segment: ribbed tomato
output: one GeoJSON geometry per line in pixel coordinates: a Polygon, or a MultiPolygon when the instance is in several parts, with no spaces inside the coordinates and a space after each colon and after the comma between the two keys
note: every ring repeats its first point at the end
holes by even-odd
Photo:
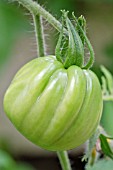
{"type": "Polygon", "coordinates": [[[68,150],[76,147],[84,143],[94,132],[100,120],[101,115],[102,111],[102,97],[101,88],[98,80],[96,76],[92,71],[88,70],[84,70],[74,64],[67,69],[64,68],[63,64],[58,61],[55,56],[45,56],[47,57],[37,58],[31,61],[21,68],[16,75],[13,80],[5,95],[4,100],[4,108],[7,115],[11,121],[22,134],[31,141],[37,145],[48,150],[56,151],[57,150],[68,150]]]}

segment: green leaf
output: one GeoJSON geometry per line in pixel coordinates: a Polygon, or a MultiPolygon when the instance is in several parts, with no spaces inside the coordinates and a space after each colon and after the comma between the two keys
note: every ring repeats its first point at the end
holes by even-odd
{"type": "Polygon", "coordinates": [[[101,124],[103,128],[104,128],[108,135],[113,136],[113,101],[104,101],[103,106],[103,111],[101,119],[101,124]]]}
{"type": "Polygon", "coordinates": [[[113,101],[113,77],[111,73],[108,71],[110,70],[108,70],[103,66],[100,67],[102,72],[104,76],[101,77],[102,82],[102,86],[103,98],[104,101],[113,101]]]}
{"type": "Polygon", "coordinates": [[[16,164],[9,154],[8,154],[5,152],[1,150],[0,151],[0,170],[14,170],[16,168],[16,164]]]}
{"type": "Polygon", "coordinates": [[[103,73],[106,79],[107,83],[108,91],[111,93],[109,94],[113,94],[113,77],[111,73],[103,66],[101,66],[101,70],[103,73]]]}
{"type": "Polygon", "coordinates": [[[104,154],[111,158],[112,160],[113,158],[113,153],[111,149],[107,140],[108,139],[113,139],[113,138],[107,137],[102,134],[100,134],[99,139],[100,137],[101,144],[101,148],[104,154]]]}
{"type": "Polygon", "coordinates": [[[9,154],[6,152],[2,150],[0,150],[0,170],[34,170],[34,169],[31,165],[24,163],[19,163],[17,164],[13,159],[10,154],[9,154]]]}
{"type": "Polygon", "coordinates": [[[87,170],[113,170],[113,161],[112,160],[108,160],[102,159],[104,160],[100,160],[95,163],[94,166],[88,168],[87,170]]]}

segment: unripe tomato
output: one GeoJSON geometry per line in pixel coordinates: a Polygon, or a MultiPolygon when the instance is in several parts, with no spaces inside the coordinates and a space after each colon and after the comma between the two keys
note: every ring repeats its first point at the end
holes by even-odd
{"type": "Polygon", "coordinates": [[[83,70],[79,67],[75,65],[70,66],[67,70],[64,68],[63,64],[58,61],[55,56],[45,56],[47,57],[37,58],[31,61],[19,70],[12,82],[5,95],[4,100],[4,108],[7,115],[11,121],[22,134],[31,141],[37,145],[48,150],[56,151],[59,150],[68,150],[76,147],[82,144],[93,134],[96,129],[101,117],[102,109],[102,95],[100,85],[98,80],[96,76],[92,71],[88,70],[83,70]]]}

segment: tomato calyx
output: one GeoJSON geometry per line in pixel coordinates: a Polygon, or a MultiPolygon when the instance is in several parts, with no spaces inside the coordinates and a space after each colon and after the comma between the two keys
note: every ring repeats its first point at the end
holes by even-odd
{"type": "Polygon", "coordinates": [[[65,69],[66,68],[70,67],[72,65],[76,65],[84,69],[88,69],[91,67],[92,67],[94,60],[94,52],[91,44],[86,35],[86,21],[84,17],[82,16],[81,16],[77,19],[73,12],[72,15],[74,20],[74,24],[72,23],[68,17],[68,11],[63,10],[62,13],[62,30],[59,36],[59,38],[56,46],[55,53],[57,60],[64,64],[65,69]],[[84,48],[85,44],[86,44],[90,53],[90,55],[89,59],[86,64],[87,65],[84,65],[85,53],[84,48]],[[63,31],[64,25],[65,23],[68,32],[68,36],[65,35],[63,31]]]}

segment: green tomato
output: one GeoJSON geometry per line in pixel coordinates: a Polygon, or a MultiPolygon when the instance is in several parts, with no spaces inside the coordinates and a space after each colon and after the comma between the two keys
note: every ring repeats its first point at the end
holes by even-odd
{"type": "Polygon", "coordinates": [[[59,150],[68,150],[76,147],[82,144],[93,134],[96,129],[101,117],[103,103],[102,98],[101,88],[98,80],[96,76],[92,71],[88,70],[83,70],[79,67],[75,65],[70,66],[67,70],[64,68],[63,64],[58,61],[55,56],[46,56],[48,57],[37,58],[33,60],[28,63],[18,71],[6,93],[4,99],[4,109],[7,115],[11,121],[22,134],[31,141],[37,145],[48,150],[56,151],[59,150]]]}

